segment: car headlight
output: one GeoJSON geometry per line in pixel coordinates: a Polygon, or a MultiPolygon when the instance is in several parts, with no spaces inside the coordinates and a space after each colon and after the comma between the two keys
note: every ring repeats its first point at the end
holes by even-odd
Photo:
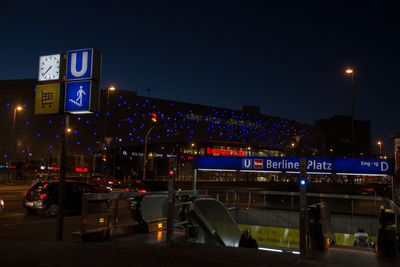
{"type": "Polygon", "coordinates": [[[2,200],[0,200],[0,205],[3,206],[4,206],[4,201],[2,200]]]}

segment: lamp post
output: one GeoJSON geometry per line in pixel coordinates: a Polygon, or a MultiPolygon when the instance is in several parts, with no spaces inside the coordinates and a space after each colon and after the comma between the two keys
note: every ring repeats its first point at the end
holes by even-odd
{"type": "Polygon", "coordinates": [[[113,86],[111,86],[107,88],[107,99],[106,108],[105,121],[104,138],[108,136],[108,121],[109,105],[109,95],[110,91],[114,91],[117,89],[113,86]]]}
{"type": "Polygon", "coordinates": [[[143,179],[145,182],[146,177],[146,173],[147,157],[147,147],[148,139],[150,132],[156,127],[154,126],[150,128],[146,134],[145,139],[144,155],[143,170],[143,179]]]}
{"type": "Polygon", "coordinates": [[[380,142],[379,140],[377,143],[379,147],[379,158],[382,158],[381,150],[382,144],[381,140],[380,142]]]}
{"type": "Polygon", "coordinates": [[[151,116],[152,116],[151,120],[153,124],[153,125],[148,131],[146,134],[145,139],[144,155],[143,170],[143,180],[147,179],[146,178],[146,174],[147,156],[147,146],[148,138],[150,134],[151,131],[156,127],[157,119],[157,115],[156,113],[152,113],[151,116]]]}
{"type": "Polygon", "coordinates": [[[352,80],[352,127],[352,146],[351,144],[352,152],[352,156],[354,159],[354,145],[355,141],[354,132],[354,118],[355,94],[354,74],[354,69],[350,68],[347,68],[346,71],[347,74],[351,74],[352,80]]]}
{"type": "Polygon", "coordinates": [[[19,105],[17,105],[14,109],[13,117],[12,128],[12,132],[14,132],[15,124],[16,119],[17,111],[22,111],[23,109],[23,107],[19,105]]]}

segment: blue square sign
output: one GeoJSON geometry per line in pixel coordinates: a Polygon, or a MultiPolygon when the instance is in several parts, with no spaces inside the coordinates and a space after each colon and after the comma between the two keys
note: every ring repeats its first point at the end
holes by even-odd
{"type": "Polygon", "coordinates": [[[85,49],[73,50],[67,51],[67,61],[66,80],[73,80],[92,79],[93,69],[92,71],[93,63],[93,48],[85,49]]]}
{"type": "Polygon", "coordinates": [[[92,81],[78,81],[76,82],[67,82],[65,92],[65,112],[78,113],[90,113],[90,106],[92,81]]]}

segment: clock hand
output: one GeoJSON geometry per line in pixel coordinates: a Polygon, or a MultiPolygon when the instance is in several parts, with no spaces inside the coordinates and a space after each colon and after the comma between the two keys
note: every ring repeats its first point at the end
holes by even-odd
{"type": "Polygon", "coordinates": [[[45,75],[52,67],[53,66],[50,66],[43,75],[45,75]]]}

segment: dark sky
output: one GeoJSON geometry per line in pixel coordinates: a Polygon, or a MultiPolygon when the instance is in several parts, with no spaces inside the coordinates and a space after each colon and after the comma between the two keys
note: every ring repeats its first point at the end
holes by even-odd
{"type": "Polygon", "coordinates": [[[146,89],[151,88],[151,97],[236,109],[241,109],[243,105],[259,105],[263,114],[292,119],[305,123],[312,123],[321,118],[328,118],[336,114],[351,115],[351,77],[344,74],[345,66],[356,66],[356,93],[355,118],[372,121],[372,148],[377,151],[376,141],[382,138],[384,152],[391,152],[394,143],[388,138],[390,133],[400,132],[399,108],[397,104],[400,97],[399,86],[400,10],[397,6],[379,1],[373,2],[329,1],[314,2],[306,1],[285,1],[272,5],[265,1],[159,1],[83,1],[0,1],[0,79],[37,78],[38,55],[65,52],[70,49],[93,47],[103,53],[102,89],[112,84],[122,89],[137,91],[139,95],[147,95],[146,89]]]}

